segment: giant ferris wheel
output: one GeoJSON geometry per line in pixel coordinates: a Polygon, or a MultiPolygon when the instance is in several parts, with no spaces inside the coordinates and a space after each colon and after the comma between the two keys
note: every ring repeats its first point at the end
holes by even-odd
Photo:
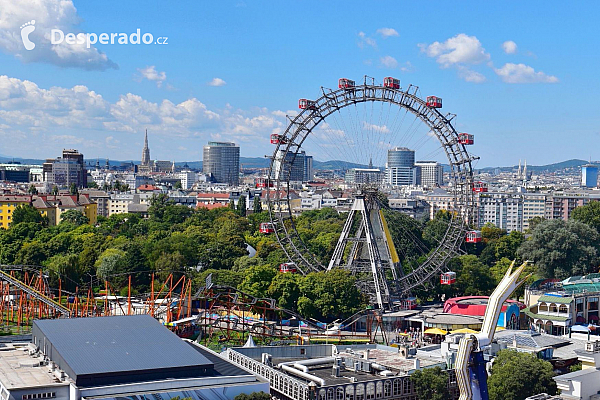
{"type": "Polygon", "coordinates": [[[300,99],[298,115],[288,116],[289,124],[283,133],[271,135],[271,143],[275,145],[269,173],[271,189],[267,191],[271,224],[281,247],[298,272],[329,271],[335,268],[345,268],[357,275],[360,288],[370,298],[373,305],[382,309],[393,309],[401,299],[446,271],[448,260],[460,254],[460,247],[467,237],[473,239],[477,232],[469,230],[474,217],[474,192],[481,190],[480,183],[473,180],[472,162],[477,159],[467,151],[467,146],[473,144],[473,135],[457,132],[453,124],[455,114],[441,113],[442,99],[434,96],[421,98],[418,87],[410,85],[403,90],[398,79],[385,77],[382,84],[365,75],[363,85],[344,78],[339,80],[337,90],[322,88],[320,97],[315,100],[300,99]],[[332,255],[328,260],[319,259],[311,249],[310,238],[303,237],[295,225],[299,199],[294,189],[301,174],[299,158],[312,157],[315,163],[328,161],[322,168],[333,172],[328,178],[352,189],[347,218],[332,255]],[[382,200],[381,192],[393,193],[403,189],[397,183],[414,183],[417,169],[389,167],[390,157],[411,155],[424,160],[436,160],[446,165],[443,199],[449,211],[438,228],[438,236],[427,241],[407,229],[387,226],[393,213],[382,200]],[[403,248],[406,243],[418,252],[409,259],[403,248]],[[353,175],[348,185],[342,177],[351,170],[353,175]],[[392,238],[391,231],[398,237],[392,238]]]}

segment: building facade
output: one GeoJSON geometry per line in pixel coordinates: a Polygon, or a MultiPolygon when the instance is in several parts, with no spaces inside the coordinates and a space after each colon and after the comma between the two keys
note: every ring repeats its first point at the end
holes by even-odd
{"type": "Polygon", "coordinates": [[[68,187],[74,184],[78,187],[87,187],[87,172],[84,161],[83,155],[76,150],[72,149],[64,149],[62,155],[63,156],[56,159],[47,159],[43,166],[44,181],[54,186],[61,187],[68,187]]]}
{"type": "Polygon", "coordinates": [[[435,161],[417,161],[415,164],[417,176],[417,184],[421,186],[431,188],[435,187],[439,187],[443,185],[443,166],[435,161]]]}
{"type": "Polygon", "coordinates": [[[225,183],[229,185],[238,185],[239,181],[240,163],[239,165],[240,155],[240,148],[235,143],[227,142],[209,142],[203,149],[203,173],[211,176],[212,180],[217,183],[225,183]]]}
{"type": "Polygon", "coordinates": [[[385,177],[385,173],[375,168],[351,168],[346,172],[345,177],[345,182],[352,184],[372,184],[379,185],[384,181],[385,177]]]}
{"type": "Polygon", "coordinates": [[[581,187],[593,188],[597,187],[598,183],[598,165],[588,164],[583,166],[582,165],[581,176],[581,187]]]}
{"type": "Polygon", "coordinates": [[[397,147],[388,150],[387,164],[386,169],[386,183],[391,186],[402,186],[415,185],[416,183],[415,155],[414,151],[404,147],[397,147]]]}

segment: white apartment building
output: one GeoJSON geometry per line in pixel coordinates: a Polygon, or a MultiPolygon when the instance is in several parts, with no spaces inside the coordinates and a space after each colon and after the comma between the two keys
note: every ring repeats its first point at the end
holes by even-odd
{"type": "Polygon", "coordinates": [[[536,217],[545,218],[545,212],[546,194],[534,193],[523,193],[523,230],[528,230],[530,225],[529,222],[530,220],[536,217]]]}
{"type": "Polygon", "coordinates": [[[509,233],[513,231],[523,232],[523,202],[520,194],[516,193],[496,193],[489,192],[485,193],[480,193],[478,200],[478,226],[481,227],[487,223],[491,223],[497,227],[505,230],[509,233]]]}
{"type": "Polygon", "coordinates": [[[180,179],[182,187],[183,190],[187,190],[191,189],[193,185],[196,181],[196,173],[188,170],[187,171],[183,171],[178,174],[178,178],[180,179]]]}
{"type": "Polygon", "coordinates": [[[149,206],[151,197],[155,194],[151,193],[142,193],[138,194],[122,193],[117,193],[111,195],[109,202],[108,217],[114,214],[125,213],[129,212],[128,210],[130,204],[143,204],[149,206]]]}
{"type": "Polygon", "coordinates": [[[417,170],[417,184],[421,186],[432,188],[434,187],[438,187],[443,185],[443,166],[435,161],[418,161],[414,163],[417,170]]]}

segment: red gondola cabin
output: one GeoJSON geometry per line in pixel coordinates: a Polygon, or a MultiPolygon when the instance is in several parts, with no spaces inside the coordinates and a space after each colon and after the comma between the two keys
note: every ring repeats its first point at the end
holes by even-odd
{"type": "Polygon", "coordinates": [[[338,82],[338,87],[341,89],[351,89],[355,87],[355,81],[345,78],[340,78],[338,82]]]}
{"type": "Polygon", "coordinates": [[[285,144],[286,142],[283,136],[284,135],[275,134],[271,134],[270,137],[270,143],[273,144],[285,144]]]}
{"type": "Polygon", "coordinates": [[[485,182],[480,181],[476,181],[474,182],[473,183],[473,192],[481,193],[484,192],[488,192],[488,184],[485,182]]]}
{"type": "Polygon", "coordinates": [[[305,99],[300,99],[299,102],[299,108],[302,109],[306,109],[315,110],[316,108],[315,102],[311,100],[305,99]]]}
{"type": "Polygon", "coordinates": [[[297,272],[297,268],[295,264],[296,263],[290,262],[286,262],[288,263],[284,263],[280,264],[280,266],[279,271],[282,273],[295,273],[297,272]]]}
{"type": "Polygon", "coordinates": [[[262,188],[273,187],[274,185],[272,181],[267,178],[256,178],[255,181],[255,187],[258,188],[262,188]]]}
{"type": "Polygon", "coordinates": [[[477,231],[476,230],[472,231],[468,231],[466,235],[466,242],[469,243],[478,243],[482,241],[482,236],[481,231],[477,231]]]}
{"type": "Polygon", "coordinates": [[[268,222],[265,222],[261,223],[259,228],[259,232],[263,234],[267,234],[274,233],[275,231],[272,223],[268,222]]]}
{"type": "Polygon", "coordinates": [[[443,273],[442,273],[440,277],[440,283],[443,285],[450,285],[455,283],[456,281],[456,273],[451,271],[443,273]]]}
{"type": "Polygon", "coordinates": [[[442,108],[442,99],[438,97],[434,96],[428,96],[426,99],[426,104],[428,107],[435,108],[442,108]]]}
{"type": "Polygon", "coordinates": [[[474,143],[474,135],[473,135],[466,133],[459,133],[458,135],[459,139],[459,143],[465,145],[473,145],[474,143]]]}
{"type": "Polygon", "coordinates": [[[385,77],[383,83],[384,81],[383,86],[387,88],[395,89],[399,89],[400,87],[400,80],[392,77],[385,77]]]}

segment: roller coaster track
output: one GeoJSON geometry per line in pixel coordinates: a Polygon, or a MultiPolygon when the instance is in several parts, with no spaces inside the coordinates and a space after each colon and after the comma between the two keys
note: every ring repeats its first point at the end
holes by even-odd
{"type": "Polygon", "coordinates": [[[0,280],[7,282],[12,285],[18,288],[32,297],[38,300],[47,305],[54,310],[59,313],[66,317],[70,317],[70,311],[67,307],[63,306],[32,287],[26,284],[1,270],[0,271],[0,280]]]}

